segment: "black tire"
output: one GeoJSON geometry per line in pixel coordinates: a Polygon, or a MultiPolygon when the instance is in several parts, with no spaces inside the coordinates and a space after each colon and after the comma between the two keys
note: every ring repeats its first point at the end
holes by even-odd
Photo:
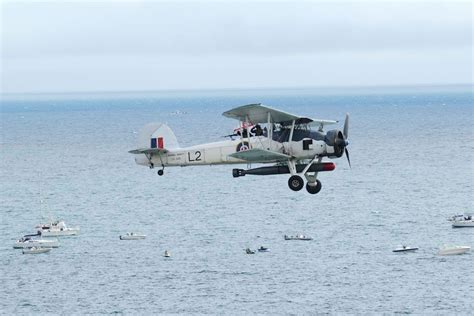
{"type": "Polygon", "coordinates": [[[162,176],[164,173],[165,172],[161,169],[157,171],[157,174],[160,176],[162,176]]]}
{"type": "Polygon", "coordinates": [[[304,185],[304,181],[303,180],[300,176],[296,175],[294,175],[290,177],[288,181],[288,185],[292,191],[298,191],[302,189],[304,185]]]}
{"type": "Polygon", "coordinates": [[[313,185],[310,185],[308,182],[306,185],[306,190],[311,194],[315,194],[319,193],[322,187],[322,185],[320,181],[318,180],[315,181],[317,182],[313,185]]]}

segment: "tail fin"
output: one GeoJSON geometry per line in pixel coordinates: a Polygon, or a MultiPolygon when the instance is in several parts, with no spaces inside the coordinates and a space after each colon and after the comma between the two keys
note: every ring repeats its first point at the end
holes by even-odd
{"type": "Polygon", "coordinates": [[[141,131],[139,137],[138,149],[130,150],[129,153],[136,154],[143,154],[147,155],[162,152],[166,152],[169,150],[179,148],[179,145],[177,141],[176,137],[170,128],[166,124],[156,123],[152,123],[145,126],[141,131]]]}
{"type": "Polygon", "coordinates": [[[171,129],[165,124],[159,123],[150,123],[145,126],[140,133],[139,138],[139,148],[162,149],[167,149],[167,150],[179,148],[179,145],[175,135],[171,129]]]}

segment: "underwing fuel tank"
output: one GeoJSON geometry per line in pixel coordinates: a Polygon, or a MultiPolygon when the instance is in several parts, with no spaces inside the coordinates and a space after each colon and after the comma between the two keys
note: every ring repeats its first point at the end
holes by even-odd
{"type": "MultiPolygon", "coordinates": [[[[282,165],[283,166],[278,166],[262,167],[245,170],[243,169],[233,169],[232,173],[234,177],[238,177],[248,175],[265,175],[286,174],[290,174],[289,167],[282,165]]],[[[331,162],[325,162],[323,163],[316,163],[312,165],[307,172],[318,172],[331,171],[335,169],[335,164],[331,162]]],[[[297,173],[302,172],[306,166],[305,164],[297,164],[296,167],[297,173]]]]}

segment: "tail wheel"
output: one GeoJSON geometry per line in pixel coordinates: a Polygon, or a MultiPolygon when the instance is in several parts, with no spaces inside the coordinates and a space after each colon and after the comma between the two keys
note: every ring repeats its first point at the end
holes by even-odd
{"type": "Polygon", "coordinates": [[[308,183],[306,185],[306,190],[311,194],[316,194],[321,191],[322,186],[321,182],[318,180],[316,180],[316,182],[312,184],[308,183]]]}
{"type": "Polygon", "coordinates": [[[304,185],[304,181],[303,180],[300,176],[296,175],[294,175],[290,177],[288,181],[288,184],[291,190],[296,191],[298,191],[302,189],[304,185]]]}

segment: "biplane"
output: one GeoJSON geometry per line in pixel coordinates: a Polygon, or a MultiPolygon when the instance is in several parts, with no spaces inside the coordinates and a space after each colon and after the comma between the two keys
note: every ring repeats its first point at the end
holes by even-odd
{"type": "Polygon", "coordinates": [[[139,155],[135,158],[136,163],[151,168],[159,165],[158,175],[163,176],[165,167],[228,164],[271,164],[266,166],[247,169],[233,169],[232,174],[235,178],[247,175],[264,175],[289,174],[288,187],[294,191],[300,191],[305,185],[303,176],[306,180],[306,190],[313,195],[321,190],[321,182],[317,179],[318,173],[335,170],[334,162],[323,162],[323,157],[338,158],[345,154],[350,167],[349,153],[347,149],[348,141],[349,115],[346,114],[343,130],[334,129],[323,132],[326,126],[338,123],[338,121],[316,119],[295,115],[260,104],[248,104],[222,113],[226,117],[239,120],[239,127],[229,136],[227,140],[180,148],[174,133],[166,124],[150,124],[144,127],[139,137],[140,147],[128,152],[139,155]]]}

